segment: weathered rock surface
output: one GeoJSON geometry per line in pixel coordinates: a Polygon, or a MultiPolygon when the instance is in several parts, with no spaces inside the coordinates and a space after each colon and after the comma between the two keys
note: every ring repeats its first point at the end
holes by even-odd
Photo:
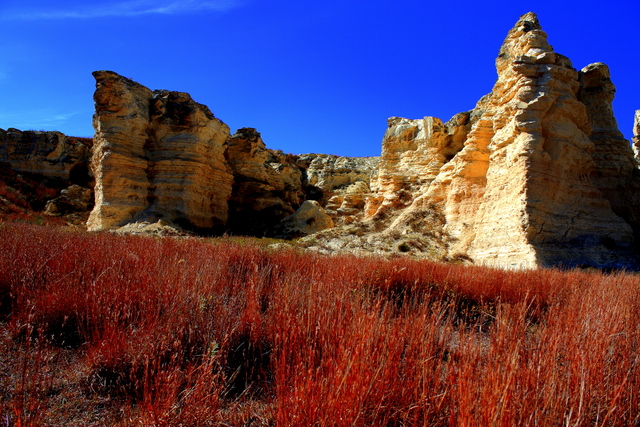
{"type": "Polygon", "coordinates": [[[490,94],[482,98],[471,112],[458,115],[448,123],[429,117],[419,120],[391,118],[383,142],[377,193],[368,198],[365,212],[367,216],[359,230],[352,227],[326,231],[314,236],[313,247],[341,250],[354,244],[380,251],[395,247],[397,251],[426,254],[434,250],[450,258],[470,259],[478,263],[500,267],[527,268],[551,265],[609,267],[629,267],[635,265],[638,238],[638,170],[630,147],[617,128],[611,105],[615,90],[606,65],[595,63],[578,72],[567,58],[554,52],[535,15],[531,12],[521,17],[507,37],[496,61],[498,80],[490,94]]]}
{"type": "Polygon", "coordinates": [[[333,155],[315,154],[304,154],[297,157],[296,162],[303,172],[303,185],[309,199],[318,200],[337,225],[347,224],[362,219],[366,202],[377,189],[378,174],[380,157],[342,157],[333,155]]]}
{"type": "Polygon", "coordinates": [[[334,222],[317,201],[313,200],[306,200],[298,209],[295,213],[285,218],[279,223],[274,231],[274,234],[287,237],[297,237],[311,234],[334,227],[334,222]]]}
{"type": "Polygon", "coordinates": [[[79,186],[75,184],[61,191],[61,194],[57,197],[48,201],[45,207],[44,213],[48,215],[62,215],[77,212],[86,212],[92,209],[94,202],[94,198],[91,189],[79,186]]]}
{"type": "Polygon", "coordinates": [[[634,117],[633,138],[633,148],[635,155],[636,161],[640,164],[640,110],[636,110],[634,117]]]}
{"type": "Polygon", "coordinates": [[[310,154],[299,156],[287,155],[280,151],[267,149],[259,133],[253,128],[241,128],[231,137],[228,127],[213,116],[207,107],[197,103],[186,93],[150,89],[110,71],[94,72],[96,80],[94,127],[96,132],[91,162],[96,180],[95,191],[96,203],[88,221],[88,230],[100,230],[117,228],[129,223],[155,223],[159,220],[191,231],[208,232],[223,230],[240,234],[262,235],[284,218],[294,213],[307,198],[318,199],[324,204],[336,194],[343,194],[340,207],[334,211],[334,216],[347,216],[361,210],[377,170],[377,158],[351,158],[310,154]]]}
{"type": "Polygon", "coordinates": [[[580,72],[580,89],[578,93],[578,99],[586,106],[591,130],[590,138],[594,145],[592,156],[595,163],[595,168],[590,175],[590,179],[609,202],[613,211],[630,225],[634,231],[636,241],[640,242],[640,202],[638,193],[640,182],[637,164],[630,142],[624,138],[618,127],[613,111],[612,104],[616,89],[611,80],[609,67],[602,63],[595,63],[583,68],[580,72]]]}
{"type": "Polygon", "coordinates": [[[93,73],[96,80],[94,127],[96,131],[92,159],[92,166],[96,180],[95,191],[95,206],[88,221],[88,230],[102,230],[122,226],[129,222],[165,220],[191,230],[209,230],[226,225],[228,211],[227,201],[230,195],[233,178],[224,159],[225,142],[229,136],[229,128],[214,116],[206,106],[196,103],[185,93],[160,90],[154,91],[110,71],[98,71],[93,73]]]}
{"type": "MultiPolygon", "coordinates": [[[[640,171],[632,148],[619,131],[611,106],[615,91],[607,65],[595,63],[576,71],[568,58],[554,52],[534,13],[524,14],[508,34],[496,61],[498,79],[492,90],[470,111],[458,114],[446,123],[432,116],[417,120],[390,117],[380,158],[347,158],[320,154],[290,155],[267,149],[256,129],[242,128],[230,137],[228,128],[186,93],[151,90],[109,71],[96,72],[96,135],[92,163],[96,179],[96,205],[89,220],[89,229],[115,228],[129,223],[132,230],[157,224],[200,231],[219,228],[236,233],[261,234],[267,232],[293,237],[316,233],[301,240],[301,245],[324,251],[368,251],[374,253],[405,253],[442,258],[455,258],[498,267],[523,268],[557,265],[613,268],[637,266],[640,247],[640,171]]],[[[634,145],[640,151],[640,110],[636,115],[634,145]]]]}
{"type": "MultiPolygon", "coordinates": [[[[454,241],[452,251],[467,255],[477,262],[495,266],[531,267],[562,264],[567,265],[620,266],[631,262],[629,251],[633,240],[632,228],[612,211],[610,204],[590,179],[597,166],[593,158],[594,144],[589,138],[592,130],[586,106],[578,100],[579,76],[567,58],[554,53],[535,15],[530,13],[523,16],[508,34],[496,63],[499,77],[484,107],[485,111],[471,131],[463,149],[445,166],[417,204],[434,203],[444,212],[446,219],[444,229],[454,241]]],[[[602,169],[608,169],[607,162],[602,162],[602,169]]]]}
{"type": "Polygon", "coordinates": [[[53,178],[58,178],[68,181],[82,181],[87,182],[87,166],[90,153],[90,139],[69,137],[59,132],[51,131],[47,132],[39,131],[22,131],[12,128],[6,130],[0,129],[0,162],[5,162],[16,172],[37,174],[53,178]]]}
{"type": "Polygon", "coordinates": [[[288,156],[281,152],[267,149],[259,133],[253,128],[241,128],[228,141],[225,156],[234,177],[233,189],[229,204],[229,215],[228,228],[235,233],[261,234],[284,218],[294,213],[306,198],[302,188],[302,172],[295,162],[295,156],[288,156]]]}
{"type": "Polygon", "coordinates": [[[343,157],[334,155],[316,154],[301,154],[296,161],[301,168],[305,170],[305,185],[316,188],[320,194],[324,194],[332,196],[332,192],[338,189],[343,189],[357,182],[364,182],[369,186],[377,178],[379,157],[343,157]]]}

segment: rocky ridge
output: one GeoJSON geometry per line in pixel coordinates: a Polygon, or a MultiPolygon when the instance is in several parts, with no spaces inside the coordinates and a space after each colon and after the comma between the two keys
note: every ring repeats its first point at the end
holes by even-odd
{"type": "Polygon", "coordinates": [[[70,181],[76,184],[87,184],[88,178],[88,162],[91,146],[91,140],[86,138],[76,138],[68,137],[60,132],[52,131],[22,131],[14,128],[10,128],[6,130],[0,129],[0,162],[6,163],[12,170],[21,173],[34,173],[50,178],[57,178],[70,181]]]}
{"type": "Polygon", "coordinates": [[[436,118],[414,120],[391,118],[384,138],[377,194],[370,198],[362,226],[367,228],[361,237],[355,238],[353,229],[331,230],[303,240],[316,249],[334,251],[367,244],[375,251],[423,253],[436,250],[449,258],[470,259],[474,262],[498,267],[523,268],[557,265],[615,268],[637,266],[639,206],[637,202],[638,168],[629,143],[618,130],[611,105],[615,91],[606,64],[594,63],[577,72],[568,58],[554,52],[534,13],[522,16],[507,36],[496,61],[498,79],[491,93],[480,100],[474,110],[458,115],[446,124],[436,118]],[[424,242],[427,236],[435,237],[432,242],[424,242]],[[380,244],[386,237],[390,244],[380,244]]]}
{"type": "MultiPolygon", "coordinates": [[[[280,221],[296,212],[307,199],[323,201],[339,198],[341,204],[333,213],[333,218],[353,216],[362,206],[378,162],[371,158],[361,159],[312,154],[296,156],[267,148],[258,131],[252,128],[241,128],[231,135],[228,126],[214,116],[207,107],[194,101],[185,93],[149,89],[112,71],[98,71],[93,73],[96,79],[94,127],[96,131],[91,163],[95,181],[95,206],[88,220],[88,229],[94,231],[118,228],[132,223],[153,224],[158,221],[187,230],[206,234],[220,232],[259,235],[278,233],[280,221]]],[[[333,227],[333,220],[317,223],[333,227]]]]}
{"type": "MultiPolygon", "coordinates": [[[[86,183],[95,178],[95,205],[87,223],[89,230],[116,229],[128,233],[182,234],[182,230],[208,234],[224,232],[287,237],[310,235],[295,244],[319,251],[410,255],[434,258],[464,260],[497,267],[526,268],[557,265],[608,268],[637,268],[640,248],[640,110],[636,111],[633,146],[620,133],[612,108],[615,91],[607,65],[595,62],[577,71],[567,57],[554,52],[535,14],[527,13],[510,29],[496,60],[498,78],[494,88],[470,111],[459,113],[446,122],[431,116],[416,120],[398,117],[389,118],[380,157],[351,158],[320,154],[292,155],[268,148],[255,128],[241,128],[231,136],[229,128],[208,109],[185,93],[150,89],[110,71],[96,71],[94,145],[79,144],[58,133],[22,133],[14,129],[0,132],[0,159],[17,170],[68,177],[84,175],[86,183]],[[91,172],[86,170],[90,155],[91,172]]],[[[87,192],[80,187],[70,189],[49,204],[51,212],[87,208],[87,192]]]]}
{"type": "Polygon", "coordinates": [[[636,110],[634,117],[633,138],[633,147],[635,155],[636,160],[640,163],[640,110],[636,110]]]}

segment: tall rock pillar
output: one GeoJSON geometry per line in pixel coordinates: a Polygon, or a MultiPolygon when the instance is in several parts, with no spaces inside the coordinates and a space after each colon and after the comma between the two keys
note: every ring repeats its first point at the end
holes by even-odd
{"type": "Polygon", "coordinates": [[[227,167],[224,156],[225,144],[229,136],[229,128],[214,116],[206,106],[197,103],[185,92],[154,91],[110,71],[98,71],[93,73],[96,79],[94,127],[96,131],[91,164],[96,180],[96,203],[87,223],[89,230],[102,230],[118,227],[131,222],[164,220],[187,229],[205,231],[226,225],[228,212],[227,203],[230,196],[233,177],[227,167]]]}
{"type": "Polygon", "coordinates": [[[580,86],[578,73],[567,58],[554,52],[534,13],[523,15],[510,31],[496,61],[498,80],[488,98],[482,100],[484,112],[472,129],[463,149],[443,168],[426,192],[426,201],[440,207],[446,216],[445,230],[452,238],[451,249],[453,253],[466,254],[477,262],[494,266],[521,268],[563,264],[570,265],[616,266],[625,264],[633,238],[631,227],[613,212],[609,202],[592,182],[591,174],[597,168],[593,158],[594,144],[589,137],[592,131],[586,106],[576,98],[580,86]]]}

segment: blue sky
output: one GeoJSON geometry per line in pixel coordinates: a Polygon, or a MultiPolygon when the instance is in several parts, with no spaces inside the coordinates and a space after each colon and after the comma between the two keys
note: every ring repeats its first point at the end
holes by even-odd
{"type": "Polygon", "coordinates": [[[234,130],[243,127],[256,127],[269,147],[293,153],[313,152],[354,156],[378,155],[388,116],[415,118],[434,116],[447,120],[458,112],[472,109],[479,98],[490,91],[497,77],[494,62],[504,37],[522,13],[536,12],[556,51],[569,57],[577,69],[597,61],[608,64],[618,91],[613,106],[622,132],[630,139],[634,109],[640,109],[640,30],[640,4],[639,0],[581,1],[472,1],[277,0],[0,0],[0,128],[59,130],[73,136],[92,136],[93,86],[92,70],[110,69],[151,88],[188,92],[234,130]]]}

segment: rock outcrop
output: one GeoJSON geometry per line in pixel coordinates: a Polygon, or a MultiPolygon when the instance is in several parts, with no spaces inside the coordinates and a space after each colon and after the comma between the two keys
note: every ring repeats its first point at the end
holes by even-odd
{"type": "Polygon", "coordinates": [[[267,149],[259,133],[253,128],[241,128],[228,140],[225,157],[234,176],[233,189],[229,204],[229,218],[227,226],[233,233],[261,235],[284,218],[294,213],[306,198],[302,188],[302,172],[295,162],[295,156],[288,156],[281,152],[267,149]]]}
{"type": "Polygon", "coordinates": [[[307,198],[319,201],[336,225],[348,224],[361,219],[364,215],[364,208],[367,201],[377,190],[377,180],[380,157],[342,157],[333,155],[315,154],[304,154],[297,157],[296,162],[303,171],[303,182],[307,198]]]}
{"type": "MultiPolygon", "coordinates": [[[[498,79],[491,93],[481,99],[471,112],[458,114],[446,124],[431,116],[417,121],[392,117],[384,137],[377,192],[367,200],[364,235],[358,239],[361,245],[373,245],[379,251],[386,250],[380,242],[386,236],[389,241],[385,248],[396,246],[399,251],[426,254],[435,248],[448,258],[469,259],[477,263],[499,267],[522,268],[557,265],[612,268],[637,266],[639,195],[638,167],[629,144],[618,130],[611,105],[615,91],[606,66],[600,63],[589,65],[578,73],[567,58],[554,52],[534,13],[522,16],[507,36],[496,61],[498,79]]],[[[326,240],[316,247],[339,249],[353,245],[353,228],[344,228],[345,233],[335,230],[320,233],[326,240]]]]}
{"type": "MultiPolygon", "coordinates": [[[[498,79],[491,92],[479,101],[473,110],[458,114],[446,123],[432,116],[417,120],[390,117],[380,158],[347,158],[320,154],[290,155],[268,149],[256,129],[241,128],[231,137],[227,126],[183,92],[153,91],[109,71],[96,72],[96,135],[92,161],[96,182],[96,205],[89,220],[89,229],[105,229],[131,224],[178,226],[197,231],[221,229],[234,233],[296,235],[315,234],[300,244],[325,251],[361,250],[379,253],[409,253],[424,256],[465,260],[496,267],[523,268],[558,265],[610,268],[637,267],[640,243],[640,171],[631,144],[621,135],[611,107],[615,91],[607,65],[595,63],[576,71],[568,58],[554,52],[535,14],[527,13],[510,29],[496,60],[498,79]]],[[[640,151],[640,110],[636,115],[634,145],[640,151]]]]}
{"type": "Polygon", "coordinates": [[[640,165],[640,110],[636,110],[634,115],[633,138],[633,148],[635,155],[636,160],[640,165]]]}
{"type": "Polygon", "coordinates": [[[93,206],[94,200],[92,190],[75,184],[67,188],[62,190],[59,196],[46,202],[44,213],[48,215],[63,215],[78,212],[88,212],[93,206]]]}
{"type": "Polygon", "coordinates": [[[57,178],[77,184],[85,184],[89,179],[87,174],[90,152],[91,140],[87,138],[73,138],[56,131],[45,132],[41,131],[22,131],[12,128],[6,130],[0,129],[0,161],[8,164],[15,172],[36,174],[51,178],[57,178]]]}
{"type": "Polygon", "coordinates": [[[594,145],[592,156],[596,166],[590,175],[590,179],[609,202],[614,213],[624,219],[633,228],[635,241],[640,242],[640,179],[637,162],[630,142],[625,139],[619,128],[613,112],[612,104],[616,89],[611,80],[609,67],[602,63],[595,63],[583,68],[580,72],[580,89],[578,93],[578,98],[586,107],[591,130],[590,139],[594,145]]]}
{"type": "Polygon", "coordinates": [[[214,116],[206,106],[197,103],[186,93],[161,90],[154,91],[110,71],[98,71],[93,73],[96,80],[94,127],[96,131],[91,163],[96,181],[95,190],[95,206],[88,221],[88,230],[104,230],[124,225],[130,222],[166,220],[187,229],[209,231],[226,225],[228,213],[227,201],[231,193],[233,177],[228,168],[224,157],[225,143],[229,137],[229,127],[214,116]]]}
{"type": "Polygon", "coordinates": [[[554,52],[535,15],[530,13],[523,16],[509,33],[497,58],[498,81],[483,106],[484,112],[470,132],[463,149],[443,169],[415,205],[435,204],[446,216],[444,229],[452,239],[451,252],[467,255],[476,262],[495,266],[532,267],[544,265],[588,265],[602,267],[618,267],[633,263],[632,249],[633,235],[630,225],[613,211],[610,201],[601,191],[608,191],[615,207],[622,205],[627,181],[635,168],[629,146],[618,131],[611,109],[613,90],[605,64],[595,64],[578,73],[567,58],[554,52]]]}
{"type": "Polygon", "coordinates": [[[285,218],[279,223],[274,231],[277,235],[289,238],[312,234],[327,229],[335,227],[333,221],[318,202],[314,200],[306,200],[298,209],[295,213],[285,218]]]}
{"type": "MultiPolygon", "coordinates": [[[[489,265],[524,268],[545,265],[569,265],[622,266],[632,262],[630,253],[633,237],[631,227],[611,209],[610,204],[592,181],[592,174],[598,167],[594,159],[594,144],[589,137],[592,132],[587,107],[578,100],[579,75],[567,58],[554,52],[535,15],[530,13],[523,16],[509,33],[497,58],[498,81],[482,107],[484,111],[470,132],[462,150],[444,166],[423,195],[414,202],[414,208],[433,205],[445,214],[444,230],[452,239],[450,251],[468,256],[476,262],[489,265]]],[[[593,100],[591,110],[605,108],[600,101],[593,100]]],[[[603,171],[611,167],[611,162],[603,160],[600,167],[603,171]]],[[[602,132],[606,134],[609,123],[602,123],[602,132]]],[[[583,73],[586,81],[591,76],[591,69],[583,73]]]]}

